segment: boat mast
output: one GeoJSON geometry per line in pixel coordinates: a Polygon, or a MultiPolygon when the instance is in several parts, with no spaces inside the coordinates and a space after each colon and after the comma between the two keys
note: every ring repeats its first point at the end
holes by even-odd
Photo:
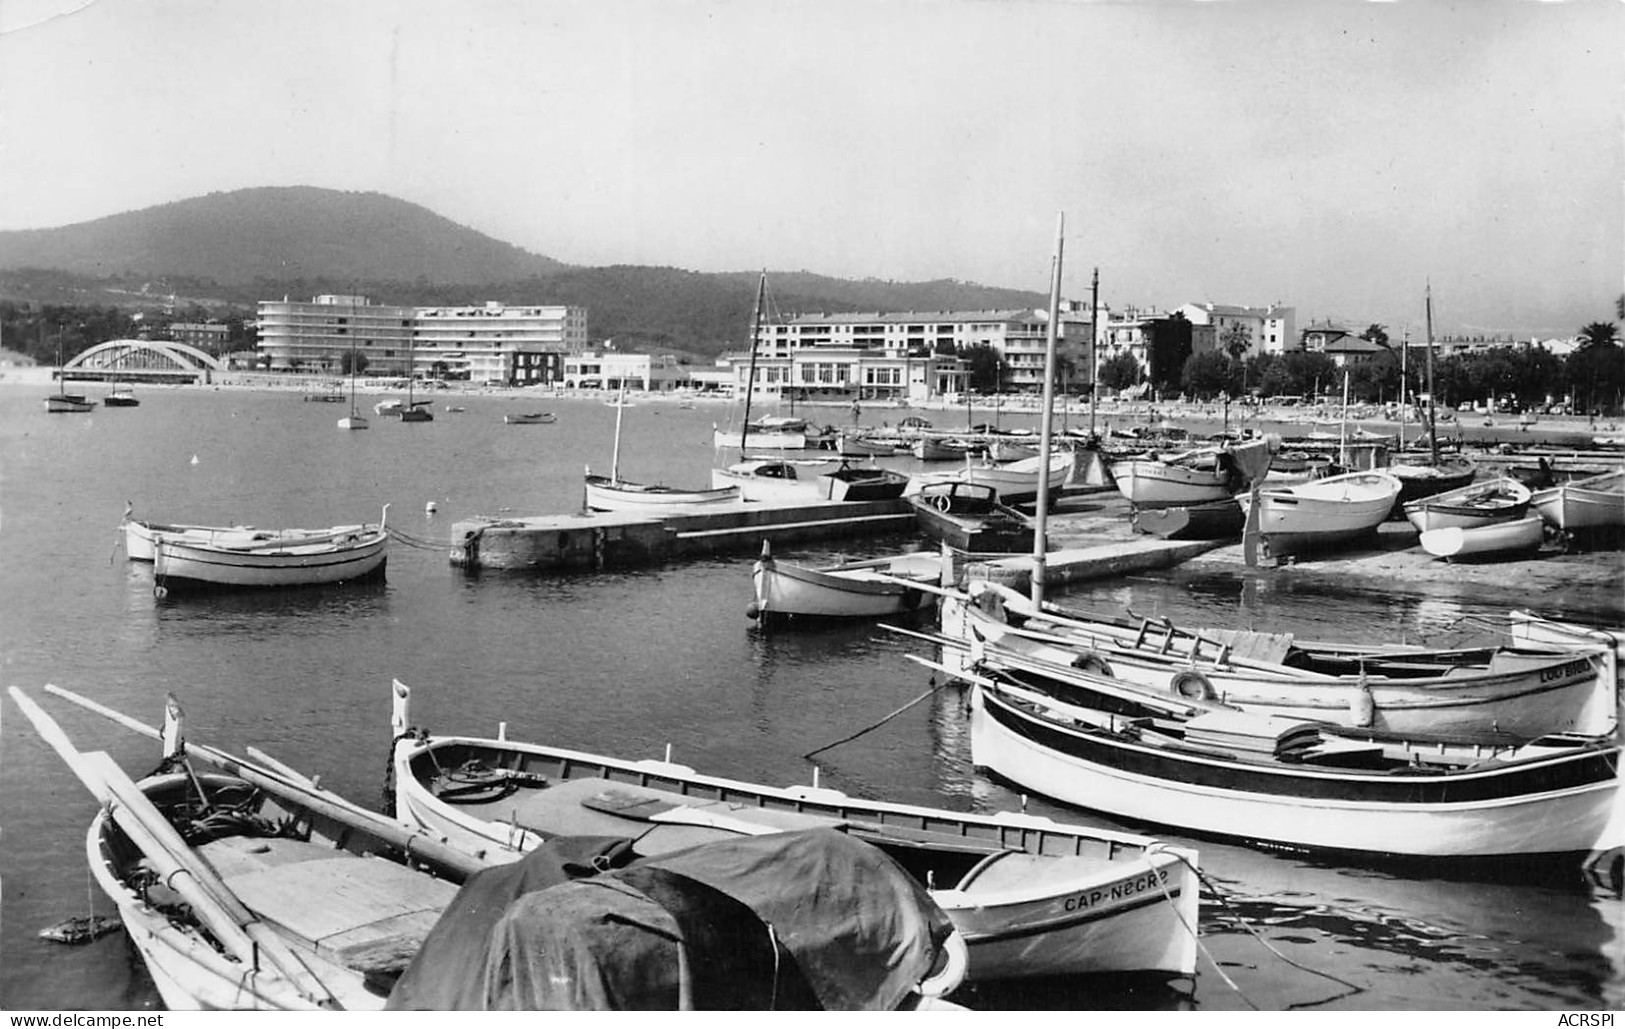
{"type": "Polygon", "coordinates": [[[1400,450],[1404,449],[1406,440],[1405,433],[1408,417],[1409,394],[1408,383],[1408,343],[1409,329],[1407,325],[1402,336],[1401,361],[1400,414],[1398,436],[1398,445],[1400,450]]]}
{"type": "Polygon", "coordinates": [[[1046,339],[1046,351],[1039,453],[1038,486],[1036,502],[1036,524],[1031,585],[1031,598],[1035,609],[1042,605],[1046,570],[1045,558],[1047,547],[1046,531],[1050,472],[1052,419],[1059,312],[1059,299],[1062,269],[1064,234],[1064,211],[1058,217],[1046,339]]]}
{"type": "Polygon", "coordinates": [[[1433,356],[1434,347],[1431,306],[1431,287],[1430,282],[1426,285],[1425,300],[1425,311],[1427,342],[1426,367],[1428,395],[1426,414],[1431,459],[1434,465],[1438,464],[1438,448],[1435,425],[1434,401],[1433,356]]]}
{"type": "Polygon", "coordinates": [[[1090,422],[1089,433],[1092,438],[1096,432],[1096,410],[1098,403],[1098,345],[1100,337],[1098,322],[1098,305],[1099,275],[1098,266],[1093,269],[1091,301],[1091,336],[1090,351],[1091,369],[1090,422]]]}
{"type": "Polygon", "coordinates": [[[621,381],[617,407],[614,441],[614,446],[612,454],[611,484],[618,483],[618,464],[621,441],[622,419],[624,414],[626,385],[624,376],[621,381]]]}
{"type": "Polygon", "coordinates": [[[740,442],[741,460],[744,460],[747,435],[749,430],[751,405],[756,371],[757,346],[765,288],[765,271],[761,273],[751,322],[750,341],[750,357],[748,369],[747,386],[743,418],[741,426],[740,442]]]}
{"type": "Polygon", "coordinates": [[[1345,366],[1344,373],[1342,408],[1342,416],[1340,426],[1340,449],[1339,462],[1345,470],[1349,469],[1347,443],[1348,417],[1348,410],[1350,377],[1349,370],[1345,366]]]}

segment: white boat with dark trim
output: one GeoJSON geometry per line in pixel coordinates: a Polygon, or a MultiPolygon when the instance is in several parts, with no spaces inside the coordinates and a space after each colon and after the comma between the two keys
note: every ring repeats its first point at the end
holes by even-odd
{"type": "Polygon", "coordinates": [[[772,787],[706,775],[666,760],[627,760],[504,739],[440,736],[410,726],[407,686],[395,683],[390,771],[396,816],[496,862],[512,861],[556,833],[630,835],[645,853],[676,849],[732,836],[766,834],[812,826],[834,827],[884,851],[924,885],[969,945],[969,980],[1093,972],[1149,971],[1188,976],[1194,969],[1199,886],[1195,853],[1144,836],[1067,824],[1026,814],[958,812],[857,798],[816,786],[772,787]]]}
{"type": "Polygon", "coordinates": [[[1451,526],[1424,531],[1419,534],[1418,541],[1423,550],[1436,557],[1451,561],[1474,559],[1501,559],[1538,550],[1543,540],[1547,525],[1538,514],[1529,513],[1522,518],[1467,527],[1451,526]]]}
{"type": "Polygon", "coordinates": [[[385,522],[389,505],[385,505],[380,523],[373,525],[345,526],[327,530],[285,530],[265,540],[205,541],[189,537],[156,535],[153,540],[155,589],[161,593],[194,590],[330,585],[366,579],[384,574],[389,536],[385,522]]]}
{"type": "Polygon", "coordinates": [[[1247,710],[1408,739],[1447,740],[1490,746],[1511,746],[1559,732],[1600,733],[1612,727],[1613,685],[1599,655],[1543,649],[1495,647],[1456,651],[1368,648],[1298,641],[1288,634],[1234,630],[1185,630],[1166,622],[1142,621],[1138,627],[1059,615],[1047,603],[1040,614],[1024,595],[994,582],[976,581],[942,599],[943,636],[974,659],[978,647],[995,646],[1029,670],[1062,677],[1074,674],[1108,677],[1139,689],[1203,701],[1219,700],[1247,710]]]}
{"type": "Polygon", "coordinates": [[[754,601],[747,610],[747,616],[764,621],[800,618],[874,618],[905,614],[931,607],[936,602],[936,593],[919,589],[920,584],[936,586],[943,580],[943,556],[937,553],[915,552],[815,568],[782,561],[772,557],[770,544],[764,540],[761,556],[753,567],[754,601]]]}
{"type": "Polygon", "coordinates": [[[1453,527],[1468,528],[1519,519],[1528,512],[1532,493],[1527,485],[1512,477],[1500,477],[1475,483],[1402,504],[1406,517],[1419,532],[1453,527]]]}
{"type": "Polygon", "coordinates": [[[1193,505],[1231,498],[1251,481],[1246,469],[1255,469],[1254,478],[1261,478],[1268,473],[1275,443],[1265,438],[1239,444],[1198,448],[1167,455],[1131,458],[1109,462],[1107,467],[1118,490],[1135,509],[1193,505]]]}
{"type": "MultiPolygon", "coordinates": [[[[951,472],[927,472],[914,475],[904,491],[904,496],[915,496],[928,484],[947,482],[960,482],[986,486],[993,490],[999,503],[1009,505],[1031,500],[1038,494],[1042,465],[1039,458],[1032,458],[999,465],[988,460],[978,461],[966,460],[965,466],[951,472]]],[[[1067,451],[1051,455],[1048,464],[1048,489],[1053,492],[1060,490],[1073,469],[1073,453],[1067,451]]]]}
{"type": "Polygon", "coordinates": [[[736,503],[742,499],[740,488],[732,485],[714,489],[694,490],[660,484],[635,483],[589,472],[585,476],[586,507],[595,511],[641,511],[651,513],[678,513],[736,503]]]}
{"type": "Polygon", "coordinates": [[[736,489],[743,500],[776,503],[804,503],[826,499],[826,486],[812,469],[824,462],[801,463],[782,460],[753,458],[721,468],[714,468],[710,471],[713,489],[736,489]]]}
{"type": "Polygon", "coordinates": [[[1075,806],[1138,822],[1145,822],[1277,848],[1333,852],[1366,861],[1513,859],[1550,864],[1580,862],[1603,841],[1618,798],[1620,747],[1611,736],[1553,735],[1512,748],[1414,747],[1398,742],[1333,735],[1310,723],[1228,709],[1179,714],[1166,701],[1149,706],[1098,704],[1086,694],[1062,690],[990,667],[972,683],[972,761],[1021,786],[1075,806]]]}

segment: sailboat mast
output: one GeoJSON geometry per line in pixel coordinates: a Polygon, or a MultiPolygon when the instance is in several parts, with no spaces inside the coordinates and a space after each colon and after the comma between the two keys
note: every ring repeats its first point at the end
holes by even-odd
{"type": "Polygon", "coordinates": [[[1100,338],[1098,319],[1099,305],[1098,301],[1099,283],[1099,272],[1097,266],[1093,271],[1092,281],[1090,323],[1091,327],[1090,357],[1091,365],[1090,424],[1089,433],[1092,438],[1096,431],[1096,409],[1098,405],[1098,345],[1100,338]]]}
{"type": "Polygon", "coordinates": [[[614,442],[612,457],[611,483],[618,483],[618,465],[621,442],[622,421],[625,408],[625,396],[626,388],[624,377],[621,382],[617,406],[614,442]]]}
{"type": "Polygon", "coordinates": [[[1402,337],[1401,363],[1400,410],[1398,437],[1399,448],[1403,450],[1406,442],[1405,433],[1408,417],[1409,394],[1408,381],[1408,342],[1409,330],[1407,326],[1402,337]]]}
{"type": "Polygon", "coordinates": [[[1425,315],[1427,339],[1426,369],[1428,393],[1427,421],[1431,459],[1436,466],[1438,462],[1438,448],[1435,425],[1433,366],[1433,354],[1434,348],[1431,305],[1431,286],[1429,282],[1426,287],[1425,300],[1425,315]]]}
{"type": "Polygon", "coordinates": [[[750,423],[750,415],[756,370],[757,348],[765,289],[765,270],[760,277],[751,323],[750,336],[750,357],[748,369],[747,386],[743,418],[741,426],[740,441],[741,461],[745,456],[746,441],[750,423]]]}
{"type": "Polygon", "coordinates": [[[1053,407],[1060,290],[1064,239],[1064,212],[1058,215],[1046,341],[1046,351],[1039,453],[1038,486],[1036,502],[1036,527],[1034,539],[1034,564],[1031,582],[1031,598],[1035,608],[1042,604],[1046,571],[1045,557],[1047,548],[1047,513],[1049,501],[1049,469],[1051,454],[1052,412],[1053,407]]]}

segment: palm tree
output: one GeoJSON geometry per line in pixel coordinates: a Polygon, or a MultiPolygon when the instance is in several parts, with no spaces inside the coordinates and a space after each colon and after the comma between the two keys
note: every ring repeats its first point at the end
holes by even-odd
{"type": "Polygon", "coordinates": [[[1580,334],[1580,349],[1589,349],[1594,347],[1612,345],[1618,342],[1618,327],[1612,323],[1598,322],[1591,323],[1582,328],[1580,334]]]}

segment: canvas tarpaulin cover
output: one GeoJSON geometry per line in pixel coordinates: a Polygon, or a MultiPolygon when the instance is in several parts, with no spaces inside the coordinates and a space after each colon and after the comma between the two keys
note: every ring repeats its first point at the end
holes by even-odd
{"type": "Polygon", "coordinates": [[[513,864],[474,875],[451,904],[389,997],[390,1009],[455,1010],[891,1009],[931,970],[952,926],[919,885],[882,853],[835,830],[818,829],[725,840],[626,864],[627,840],[555,840],[513,864]]]}

